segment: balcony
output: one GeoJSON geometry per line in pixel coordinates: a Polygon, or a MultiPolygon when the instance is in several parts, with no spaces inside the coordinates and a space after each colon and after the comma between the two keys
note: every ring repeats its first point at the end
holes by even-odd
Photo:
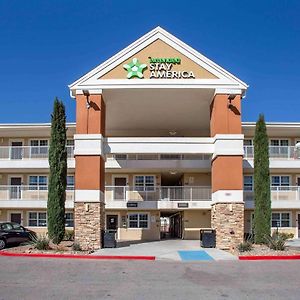
{"type": "MultiPolygon", "coordinates": [[[[272,186],[271,189],[271,202],[272,208],[300,208],[300,186],[272,186]]],[[[246,207],[247,208],[254,208],[254,195],[253,191],[244,191],[244,199],[246,207]]]]}
{"type": "MultiPolygon", "coordinates": [[[[19,146],[21,147],[15,146],[1,146],[0,149],[0,160],[13,160],[34,159],[48,159],[49,147],[50,146],[19,146]]],[[[74,158],[74,146],[66,146],[67,150],[67,157],[70,159],[74,158]]]]}
{"type": "MultiPolygon", "coordinates": [[[[47,186],[42,187],[21,185],[21,186],[4,185],[0,185],[0,207],[3,208],[47,208],[48,190],[47,186]]],[[[67,187],[66,196],[66,208],[73,208],[74,196],[74,186],[69,186],[71,187],[67,187]]]]}
{"type": "MultiPolygon", "coordinates": [[[[300,149],[298,149],[294,146],[269,146],[269,155],[270,159],[279,159],[290,160],[299,160],[300,158],[300,149]]],[[[254,146],[244,146],[244,157],[247,159],[253,159],[254,157],[254,146]]]]}
{"type": "Polygon", "coordinates": [[[202,186],[155,186],[147,187],[147,189],[137,187],[125,186],[107,186],[105,192],[105,201],[107,209],[114,209],[118,208],[131,209],[179,209],[177,208],[186,209],[192,208],[197,209],[210,209],[211,205],[211,188],[202,186]]]}
{"type": "Polygon", "coordinates": [[[122,168],[123,170],[138,169],[150,169],[153,171],[158,171],[166,169],[187,170],[191,171],[196,170],[203,169],[210,170],[211,164],[211,154],[173,154],[169,153],[161,154],[130,154],[122,153],[120,154],[108,154],[106,162],[106,168],[118,169],[122,168]]]}
{"type": "Polygon", "coordinates": [[[127,186],[106,186],[105,191],[105,198],[106,202],[111,201],[211,201],[211,187],[197,186],[150,186],[146,189],[137,187],[127,186]]]}
{"type": "MultiPolygon", "coordinates": [[[[30,170],[34,169],[38,169],[41,171],[45,171],[49,168],[48,157],[49,150],[49,146],[0,146],[0,169],[4,171],[10,172],[13,170],[26,169],[30,170]]],[[[67,152],[68,164],[68,168],[75,168],[74,151],[74,146],[66,146],[67,152]]]]}

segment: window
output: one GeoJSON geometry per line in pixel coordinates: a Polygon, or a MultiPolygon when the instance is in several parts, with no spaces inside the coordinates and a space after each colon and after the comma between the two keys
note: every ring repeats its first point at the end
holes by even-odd
{"type": "Polygon", "coordinates": [[[272,187],[285,187],[290,185],[290,177],[288,176],[271,176],[271,183],[272,187]]]}
{"type": "Polygon", "coordinates": [[[29,212],[28,225],[32,227],[46,227],[47,225],[47,216],[46,212],[29,212]]]}
{"type": "Polygon", "coordinates": [[[271,139],[270,141],[270,145],[273,146],[289,146],[289,140],[285,139],[271,139]]]}
{"type": "Polygon", "coordinates": [[[135,176],[135,187],[137,191],[154,191],[155,177],[151,175],[147,175],[145,176],[137,175],[139,176],[135,176]]]}
{"type": "Polygon", "coordinates": [[[74,140],[72,139],[67,139],[66,144],[68,146],[74,146],[74,140]]]}
{"type": "Polygon", "coordinates": [[[252,191],[253,189],[253,176],[251,175],[245,175],[244,178],[244,190],[247,191],[252,191]]]}
{"type": "Polygon", "coordinates": [[[148,214],[144,213],[136,213],[134,214],[128,214],[128,224],[129,228],[148,228],[149,223],[148,222],[148,214]]]}
{"type": "Polygon", "coordinates": [[[32,190],[47,190],[48,186],[47,188],[48,181],[47,176],[35,175],[30,175],[29,178],[29,189],[32,190]]]}
{"type": "Polygon", "coordinates": [[[290,213],[272,213],[272,227],[290,227],[290,213]]]}
{"type": "Polygon", "coordinates": [[[34,156],[40,157],[44,157],[48,155],[48,140],[31,140],[30,143],[31,148],[30,153],[31,151],[31,157],[36,157],[34,156]]]}
{"type": "Polygon", "coordinates": [[[74,218],[73,213],[66,213],[65,216],[65,227],[74,227],[74,218]]]}
{"type": "Polygon", "coordinates": [[[244,139],[244,146],[253,146],[253,140],[251,139],[244,139]]]}
{"type": "Polygon", "coordinates": [[[65,189],[70,190],[74,190],[74,175],[68,175],[67,178],[67,188],[65,189]]]}

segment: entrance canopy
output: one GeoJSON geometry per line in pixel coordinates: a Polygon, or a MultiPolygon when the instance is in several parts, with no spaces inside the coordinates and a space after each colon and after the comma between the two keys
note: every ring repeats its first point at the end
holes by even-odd
{"type": "Polygon", "coordinates": [[[72,97],[84,94],[102,94],[106,107],[106,136],[167,136],[171,135],[182,136],[209,136],[210,105],[216,93],[225,94],[244,95],[247,88],[246,84],[195,50],[161,28],[157,27],[73,83],[69,86],[72,97]]]}

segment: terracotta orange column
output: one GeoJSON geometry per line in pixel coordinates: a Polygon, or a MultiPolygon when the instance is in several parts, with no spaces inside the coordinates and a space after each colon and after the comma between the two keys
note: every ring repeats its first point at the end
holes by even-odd
{"type": "Polygon", "coordinates": [[[233,96],[228,94],[216,94],[211,105],[211,116],[210,123],[211,135],[214,139],[214,151],[212,163],[212,201],[211,224],[216,231],[216,239],[217,247],[223,249],[234,249],[237,245],[243,241],[244,227],[244,213],[243,190],[243,139],[241,123],[241,96],[237,95],[233,96]]]}
{"type": "Polygon", "coordinates": [[[80,244],[83,249],[89,250],[93,250],[101,248],[101,232],[104,228],[104,200],[105,178],[105,163],[103,149],[103,139],[105,135],[105,104],[101,94],[93,95],[76,95],[76,133],[74,137],[75,141],[75,160],[76,164],[75,173],[75,201],[74,205],[75,221],[74,227],[75,233],[75,241],[80,244]]]}

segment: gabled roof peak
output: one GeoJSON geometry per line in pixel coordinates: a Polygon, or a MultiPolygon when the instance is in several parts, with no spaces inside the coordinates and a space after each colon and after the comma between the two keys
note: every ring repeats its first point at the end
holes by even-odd
{"type": "MultiPolygon", "coordinates": [[[[117,88],[128,86],[160,86],[162,81],[163,87],[186,84],[186,86],[208,86],[212,88],[239,89],[243,92],[247,89],[248,85],[206,57],[171,34],[160,26],[158,26],[153,29],[107,60],[68,86],[73,93],[77,90],[88,88],[88,89],[117,88]],[[139,55],[143,49],[146,49],[157,40],[161,40],[167,47],[171,48],[182,56],[186,58],[193,64],[212,74],[212,76],[204,77],[199,76],[194,79],[156,79],[144,78],[141,80],[131,80],[126,77],[126,73],[123,69],[122,65],[131,58],[132,59],[135,55],[139,55]],[[108,79],[103,76],[118,67],[121,71],[122,77],[109,77],[108,79]]],[[[161,57],[164,57],[163,52],[161,57]]]]}

